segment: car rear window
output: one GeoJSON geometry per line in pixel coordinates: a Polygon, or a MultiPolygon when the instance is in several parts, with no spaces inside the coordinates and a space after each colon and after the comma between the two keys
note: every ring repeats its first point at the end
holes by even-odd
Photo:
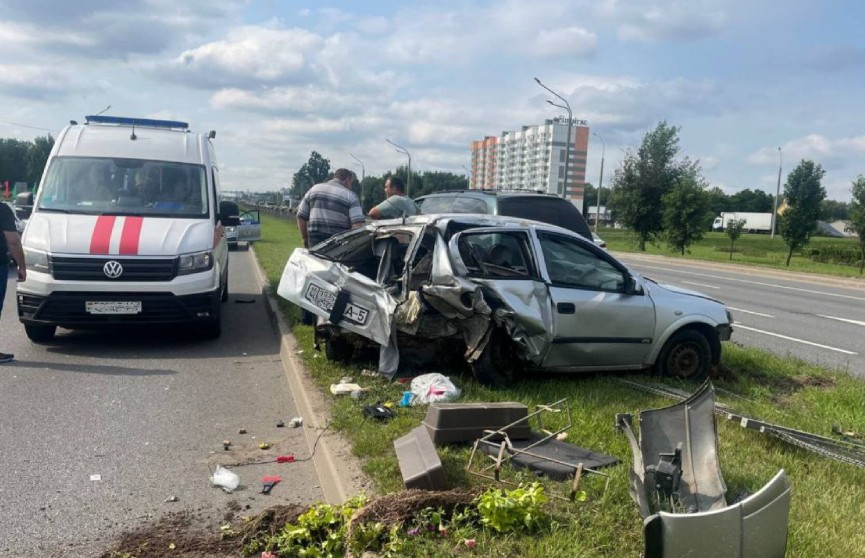
{"type": "Polygon", "coordinates": [[[486,203],[482,200],[474,198],[459,196],[438,196],[425,198],[422,202],[421,209],[424,214],[443,213],[476,213],[485,214],[489,213],[486,203]]]}
{"type": "Polygon", "coordinates": [[[517,217],[534,220],[558,226],[577,233],[590,240],[592,239],[591,232],[583,217],[573,204],[564,199],[550,196],[510,196],[499,198],[498,211],[500,215],[517,217]]]}

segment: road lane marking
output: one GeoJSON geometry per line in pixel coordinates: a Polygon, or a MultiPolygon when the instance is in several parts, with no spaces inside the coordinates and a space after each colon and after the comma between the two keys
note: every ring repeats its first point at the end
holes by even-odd
{"type": "Polygon", "coordinates": [[[677,273],[730,281],[768,287],[821,295],[832,297],[842,298],[865,302],[865,297],[860,297],[842,294],[782,285],[734,278],[687,271],[678,269],[673,270],[666,268],[636,264],[630,264],[639,267],[663,271],[673,273],[677,273]]]}
{"type": "Polygon", "coordinates": [[[743,312],[749,314],[770,318],[774,318],[774,316],[772,315],[767,314],[754,311],[747,310],[728,306],[728,309],[738,312],[743,312]]]}
{"type": "Polygon", "coordinates": [[[855,352],[820,344],[813,342],[787,336],[779,334],[745,326],[737,322],[733,322],[737,328],[755,332],[796,342],[830,350],[850,355],[859,355],[855,352]]]}
{"type": "Polygon", "coordinates": [[[849,323],[862,326],[865,326],[865,321],[862,321],[831,316],[825,315],[817,315],[820,317],[849,323]]]}
{"type": "Polygon", "coordinates": [[[685,281],[681,281],[682,283],[690,285],[693,285],[706,288],[716,289],[720,289],[720,287],[706,284],[693,282],[685,281]]]}

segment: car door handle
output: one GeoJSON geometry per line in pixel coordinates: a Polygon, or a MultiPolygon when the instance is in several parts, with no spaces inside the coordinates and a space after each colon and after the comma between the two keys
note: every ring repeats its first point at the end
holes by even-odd
{"type": "Polygon", "coordinates": [[[575,314],[575,303],[557,303],[556,306],[557,312],[561,314],[575,314]]]}

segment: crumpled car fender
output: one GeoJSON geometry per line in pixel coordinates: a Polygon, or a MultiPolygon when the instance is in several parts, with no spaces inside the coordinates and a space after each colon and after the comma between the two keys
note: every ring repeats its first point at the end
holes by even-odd
{"type": "Polygon", "coordinates": [[[346,309],[342,316],[336,317],[338,326],[384,345],[388,343],[397,302],[380,284],[358,273],[350,273],[344,265],[310,256],[307,249],[297,248],[292,253],[284,269],[277,291],[279,296],[325,319],[330,319],[334,304],[341,292],[349,292],[346,309]]]}

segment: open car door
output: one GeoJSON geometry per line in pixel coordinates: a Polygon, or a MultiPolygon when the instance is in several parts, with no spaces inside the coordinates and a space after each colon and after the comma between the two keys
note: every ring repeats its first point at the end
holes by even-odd
{"type": "Polygon", "coordinates": [[[237,228],[237,241],[244,242],[252,242],[261,240],[261,224],[259,210],[251,210],[241,213],[240,218],[240,223],[237,228]]]}

